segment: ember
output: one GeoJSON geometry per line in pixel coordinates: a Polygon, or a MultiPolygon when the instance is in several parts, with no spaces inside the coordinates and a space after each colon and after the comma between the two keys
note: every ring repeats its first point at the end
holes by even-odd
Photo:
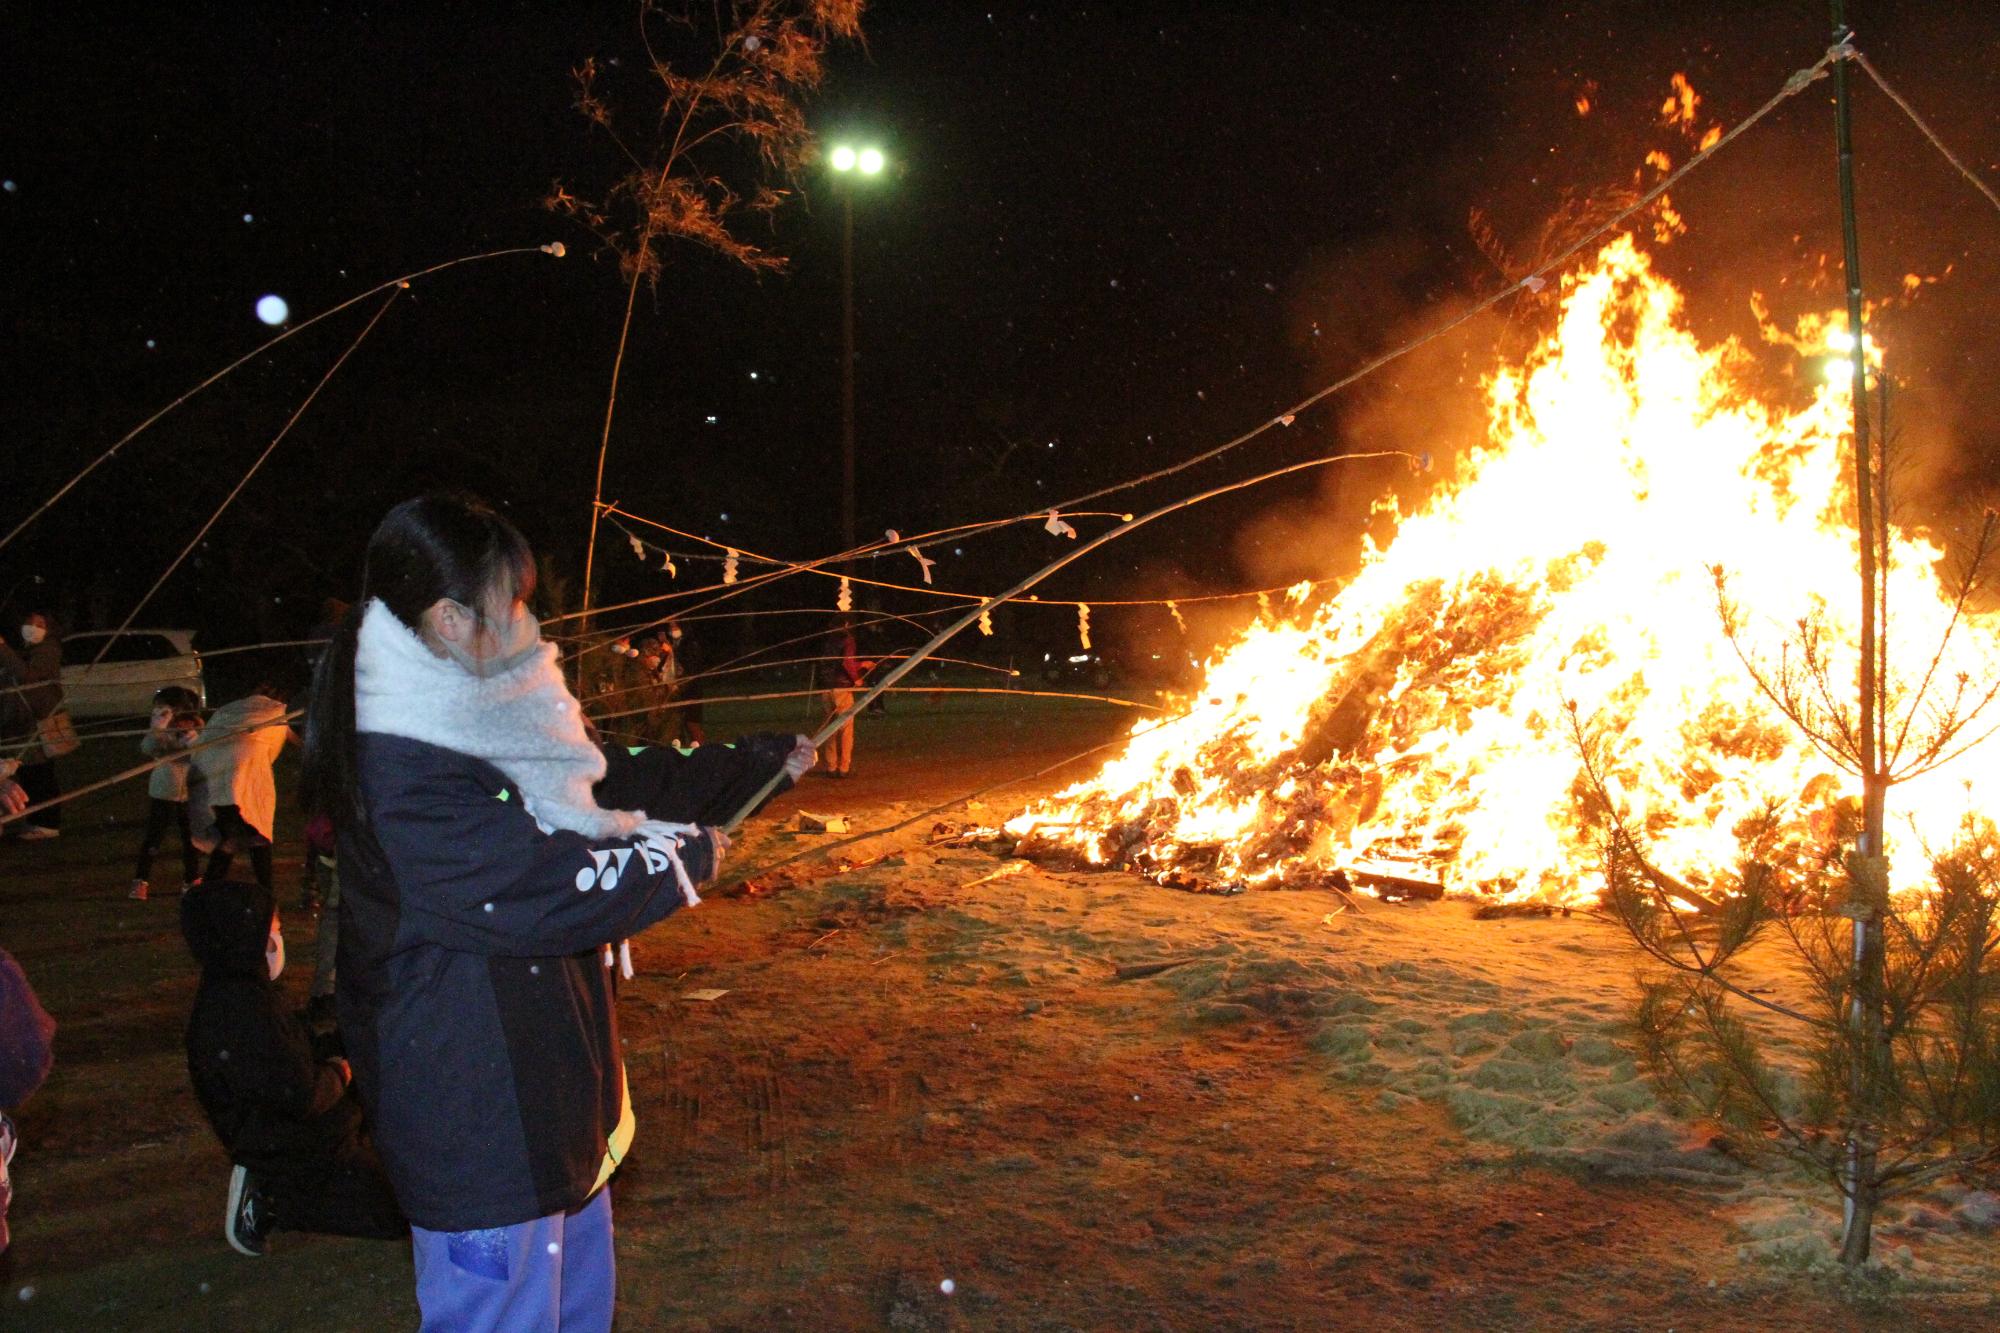
{"type": "MultiPolygon", "coordinates": [[[[1846,383],[1809,375],[1811,400],[1793,410],[1760,401],[1743,387],[1748,352],[1733,342],[1705,348],[1686,329],[1679,292],[1623,237],[1565,281],[1558,327],[1520,364],[1488,380],[1490,434],[1428,503],[1400,520],[1393,542],[1368,546],[1359,575],[1313,611],[1260,619],[1213,659],[1179,722],[1143,724],[1101,772],[1009,821],[1024,853],[1131,866],[1165,883],[1257,886],[1346,872],[1362,887],[1374,876],[1510,901],[1582,902],[1594,896],[1597,855],[1580,814],[1583,790],[1568,706],[1608,737],[1611,786],[1666,867],[1697,892],[1738,855],[1734,829],[1775,805],[1794,840],[1824,843],[1831,819],[1859,786],[1808,745],[1759,693],[1720,628],[1715,570],[1724,571],[1750,647],[1776,654],[1799,617],[1823,618],[1840,678],[1852,678],[1855,569],[1846,383]]],[[[1945,845],[1962,814],[2000,793],[2000,746],[1987,745],[1897,790],[1903,845],[1945,845]]],[[[1934,571],[1943,553],[1920,536],[1895,538],[1890,662],[1928,666],[1952,617],[1952,600],[1934,571]]],[[[1939,670],[1980,680],[2000,658],[2000,616],[1973,616],[1952,635],[1939,670]]]]}

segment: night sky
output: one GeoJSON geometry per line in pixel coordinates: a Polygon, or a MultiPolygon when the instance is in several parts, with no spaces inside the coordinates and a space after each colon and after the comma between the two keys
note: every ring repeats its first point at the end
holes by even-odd
{"type": "MultiPolygon", "coordinates": [[[[861,48],[836,50],[812,121],[881,143],[892,167],[856,204],[862,532],[918,529],[1027,509],[1214,445],[1508,281],[1471,239],[1472,208],[1519,254],[1565,195],[1627,182],[1649,147],[1689,153],[1656,119],[1671,76],[1684,71],[1703,96],[1703,123],[1734,124],[1828,44],[1823,3],[984,4],[877,0],[861,48]]],[[[6,404],[0,530],[145,415],[269,335],[253,309],[273,292],[301,319],[394,275],[483,250],[563,240],[568,259],[515,255],[418,282],[348,363],[141,622],[198,625],[212,647],[301,628],[325,594],[352,595],[365,534],[388,505],[430,485],[469,487],[505,504],[559,567],[580,571],[594,454],[624,292],[618,270],[584,230],[540,207],[552,182],[601,183],[614,161],[573,106],[572,68],[593,55],[616,80],[636,61],[634,3],[434,4],[8,7],[3,21],[6,404]]],[[[640,303],[607,473],[607,499],[743,546],[808,557],[838,545],[839,207],[823,175],[807,174],[801,198],[750,237],[791,257],[787,273],[760,277],[688,247],[640,303]]],[[[1927,489],[1960,496],[2000,485],[1993,336],[2000,217],[1937,159],[1878,92],[1858,90],[1864,270],[1876,295],[1908,271],[1952,274],[1888,321],[1910,385],[1909,431],[1927,489]]],[[[41,572],[73,623],[117,623],[365,323],[367,304],[294,338],[142,436],[0,557],[0,589],[41,572]]],[[[1676,192],[1691,234],[1661,254],[1706,333],[1747,333],[1753,288],[1792,312],[1838,302],[1822,258],[1838,254],[1829,84],[1821,82],[1676,192]]],[[[1357,499],[1309,479],[1177,519],[1049,585],[1050,596],[1143,596],[1248,587],[1339,567],[1357,499]]],[[[1403,446],[1459,428],[1476,375],[1532,335],[1546,309],[1508,307],[1238,455],[1112,504],[1127,510],[1346,443],[1403,446]]],[[[1862,48],[1989,182],[2000,175],[2000,16],[1990,6],[1852,3],[1862,48]]],[[[942,585],[990,591],[1050,553],[1052,538],[1029,531],[940,552],[942,585]]],[[[666,590],[611,534],[601,549],[606,599],[666,590]]]]}

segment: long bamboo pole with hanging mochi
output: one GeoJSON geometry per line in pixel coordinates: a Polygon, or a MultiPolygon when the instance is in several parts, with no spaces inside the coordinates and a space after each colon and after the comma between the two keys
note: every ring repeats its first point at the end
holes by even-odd
{"type": "MultiPolygon", "coordinates": [[[[1356,454],[1330,455],[1300,462],[1179,499],[1113,527],[1046,565],[1003,592],[979,602],[896,665],[852,704],[829,719],[810,739],[816,749],[940,647],[995,608],[1029,590],[1054,573],[1100,547],[1159,518],[1214,498],[1307,469],[1338,463],[1399,456],[1420,467],[1421,459],[1405,450],[1390,450],[1356,454]]],[[[724,831],[733,833],[776,789],[785,776],[781,768],[723,825],[724,831]]],[[[1052,529],[1058,516],[1051,510],[1052,529]]]]}

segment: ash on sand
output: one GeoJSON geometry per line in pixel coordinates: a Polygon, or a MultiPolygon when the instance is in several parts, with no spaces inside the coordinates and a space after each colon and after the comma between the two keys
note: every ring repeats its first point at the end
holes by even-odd
{"type": "MultiPolygon", "coordinates": [[[[1838,1274],[1839,1203],[1828,1183],[1768,1155],[1749,1156],[1716,1129],[1671,1114],[1638,1064],[1629,1034],[1639,956],[1622,929],[1592,914],[1494,910],[1461,900],[1413,905],[1360,900],[1360,910],[1329,913],[1311,947],[1301,948],[1296,929],[1260,922],[1259,903],[1338,902],[1333,896],[1279,891],[1244,895],[1233,912],[1210,912],[1204,940],[1188,948],[1164,912],[1148,923],[1163,930],[1153,945],[1166,967],[1141,961],[1122,970],[1136,982],[1160,988],[1187,1024],[1202,1030],[1279,1018],[1305,1027],[1307,1044],[1338,1083],[1377,1088],[1376,1105],[1390,1113],[1419,1100],[1441,1105],[1459,1128],[1501,1160],[1529,1161],[1615,1179],[1665,1181],[1693,1189],[1737,1231],[1737,1259],[1782,1270],[1838,1274]]],[[[1887,1203],[1878,1215],[1873,1269],[1909,1284],[1944,1291],[1991,1291],[2000,1281],[2000,1198],[1961,1184],[1946,1183],[1887,1203]]],[[[1775,995],[1805,1004],[1804,979],[1781,948],[1747,953],[1775,995]]],[[[988,827],[938,825],[934,844],[1004,853],[1012,844],[988,827]]],[[[1782,1084],[1795,1095],[1802,1053],[1787,1030],[1763,1030],[1782,1084]]],[[[1129,878],[1036,867],[1015,883],[1029,892],[1049,878],[1114,887],[1129,878]]]]}
{"type": "MultiPolygon", "coordinates": [[[[1417,907],[1377,904],[1326,918],[1328,945],[1316,958],[1282,955],[1247,941],[1222,947],[1216,957],[1160,975],[1197,1022],[1227,1023],[1290,1010],[1315,1022],[1309,1042],[1338,1079],[1375,1087],[1385,1110],[1422,1098],[1441,1103],[1467,1135],[1515,1157],[1624,1178],[1661,1179],[1699,1188],[1741,1232],[1740,1258],[1796,1268],[1837,1271],[1838,1205],[1828,1185],[1802,1172],[1742,1158],[1726,1138],[1667,1114],[1635,1059],[1629,1039],[1636,951],[1618,927],[1587,916],[1482,918],[1473,905],[1456,901],[1417,907]]],[[[1889,1203],[1878,1219],[1874,1264],[1940,1289],[1989,1290],[2000,1277],[2000,1201],[1992,1193],[1949,1183],[1889,1203]]],[[[1780,992],[1803,985],[1780,950],[1750,955],[1780,992]]],[[[1766,1033],[1781,1061],[1788,1052],[1785,1033],[1766,1033]]]]}

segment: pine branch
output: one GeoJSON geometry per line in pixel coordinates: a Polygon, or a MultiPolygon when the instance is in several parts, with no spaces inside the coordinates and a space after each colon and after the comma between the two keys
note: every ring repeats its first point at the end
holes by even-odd
{"type": "Polygon", "coordinates": [[[1913,695],[1911,705],[1897,734],[1892,750],[1884,755],[1882,766],[1885,772],[1893,770],[1907,740],[1910,728],[1936,674],[1943,664],[1953,636],[1962,623],[1968,601],[1980,584],[1985,564],[1993,547],[2000,514],[1987,510],[1973,551],[1965,564],[1952,600],[1950,614],[1922,678],[1913,695]]]}

